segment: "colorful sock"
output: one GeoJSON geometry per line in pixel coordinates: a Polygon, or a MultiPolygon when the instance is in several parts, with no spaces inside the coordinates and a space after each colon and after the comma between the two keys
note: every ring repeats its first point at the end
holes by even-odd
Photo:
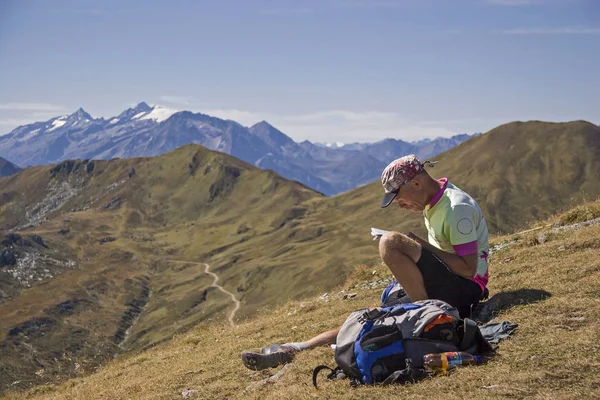
{"type": "Polygon", "coordinates": [[[304,342],[294,342],[290,343],[285,343],[284,346],[288,346],[294,348],[295,351],[300,351],[308,349],[309,345],[304,342]]]}

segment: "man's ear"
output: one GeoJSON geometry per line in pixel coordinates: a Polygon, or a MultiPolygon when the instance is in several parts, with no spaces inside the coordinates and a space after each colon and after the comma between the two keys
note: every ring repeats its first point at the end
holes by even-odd
{"type": "Polygon", "coordinates": [[[411,187],[416,190],[418,190],[423,187],[422,182],[415,178],[410,181],[411,187]]]}

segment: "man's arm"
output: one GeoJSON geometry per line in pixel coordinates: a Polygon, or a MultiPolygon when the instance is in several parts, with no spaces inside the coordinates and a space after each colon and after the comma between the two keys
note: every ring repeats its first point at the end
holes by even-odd
{"type": "Polygon", "coordinates": [[[407,236],[416,241],[424,248],[434,254],[439,258],[456,274],[465,278],[470,279],[476,275],[478,262],[478,257],[477,253],[461,256],[443,251],[432,245],[429,242],[422,239],[410,232],[407,236]]]}

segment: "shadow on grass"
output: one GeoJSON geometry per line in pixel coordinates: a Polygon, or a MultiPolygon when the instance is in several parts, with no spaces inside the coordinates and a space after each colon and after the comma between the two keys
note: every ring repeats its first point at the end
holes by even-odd
{"type": "Polygon", "coordinates": [[[515,306],[536,303],[550,297],[551,293],[544,290],[527,288],[512,291],[508,291],[495,294],[486,301],[480,303],[475,309],[472,316],[476,320],[485,323],[491,320],[500,312],[515,306]]]}

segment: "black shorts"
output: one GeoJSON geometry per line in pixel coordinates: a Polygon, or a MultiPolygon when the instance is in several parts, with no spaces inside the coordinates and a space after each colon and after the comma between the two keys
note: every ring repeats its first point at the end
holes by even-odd
{"type": "Polygon", "coordinates": [[[456,274],[449,269],[446,264],[431,252],[423,248],[421,256],[419,260],[416,264],[423,276],[425,288],[429,298],[441,300],[457,308],[462,319],[470,316],[471,308],[476,306],[482,298],[482,291],[480,286],[472,280],[462,277],[456,274]]]}

